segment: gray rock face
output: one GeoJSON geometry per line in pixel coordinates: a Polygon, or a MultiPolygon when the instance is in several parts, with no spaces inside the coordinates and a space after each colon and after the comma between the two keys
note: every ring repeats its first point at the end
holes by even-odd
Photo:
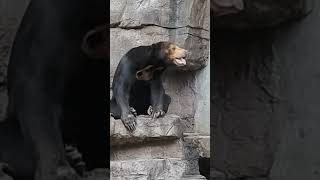
{"type": "Polygon", "coordinates": [[[152,141],[146,142],[144,141],[139,144],[129,144],[123,145],[125,144],[118,145],[118,144],[111,147],[111,154],[110,152],[111,161],[124,161],[130,159],[130,160],[149,159],[159,159],[174,158],[178,158],[184,160],[193,159],[197,159],[200,157],[205,157],[203,152],[208,152],[202,150],[203,146],[199,145],[199,137],[195,136],[196,137],[188,137],[188,136],[178,140],[167,140],[165,139],[161,141],[152,141]]]}
{"type": "Polygon", "coordinates": [[[140,1],[142,0],[131,0],[133,1],[123,0],[118,1],[116,0],[111,0],[110,8],[112,7],[110,11],[110,24],[112,25],[119,24],[118,27],[127,29],[132,28],[139,27],[145,25],[153,25],[170,28],[176,28],[189,26],[192,27],[205,29],[209,30],[209,16],[207,16],[209,5],[209,1],[205,0],[181,0],[177,1],[165,0],[160,1],[148,0],[140,1]]]}
{"type": "Polygon", "coordinates": [[[221,37],[217,41],[215,64],[213,72],[217,78],[213,81],[214,85],[212,97],[213,122],[211,126],[212,132],[212,172],[216,179],[235,179],[239,178],[250,179],[291,180],[318,180],[320,172],[319,162],[320,157],[319,132],[320,123],[319,104],[320,106],[319,65],[320,51],[313,50],[320,40],[319,32],[320,28],[319,14],[320,10],[320,1],[315,1],[313,11],[303,19],[278,28],[269,34],[268,32],[250,32],[250,34],[221,31],[215,37],[221,37]],[[235,50],[231,56],[230,49],[235,50]]]}
{"type": "Polygon", "coordinates": [[[182,160],[178,158],[170,158],[168,159],[154,159],[123,161],[112,161],[110,165],[111,167],[111,174],[112,178],[123,177],[132,177],[136,178],[155,179],[161,180],[174,179],[182,178],[184,175],[193,174],[199,174],[197,159],[193,160],[182,160]]]}
{"type": "Polygon", "coordinates": [[[244,4],[243,0],[212,0],[210,6],[214,16],[220,16],[232,14],[238,13],[244,9],[244,4]]]}
{"type": "Polygon", "coordinates": [[[195,135],[189,135],[185,137],[184,136],[184,141],[188,143],[185,144],[188,144],[193,147],[191,148],[188,149],[193,149],[191,150],[196,151],[199,156],[205,158],[210,158],[210,136],[202,136],[198,134],[193,134],[195,135]]]}
{"type": "Polygon", "coordinates": [[[217,32],[217,43],[215,55],[214,74],[213,87],[211,90],[212,103],[211,107],[213,112],[211,129],[212,141],[211,146],[212,159],[211,167],[219,171],[214,174],[222,174],[227,179],[234,179],[248,177],[262,177],[267,176],[272,165],[275,152],[279,127],[281,106],[280,89],[280,76],[282,61],[273,54],[272,43],[270,34],[266,33],[253,32],[247,33],[222,30],[217,32]]]}
{"type": "Polygon", "coordinates": [[[111,161],[122,161],[130,159],[132,160],[147,159],[156,159],[175,158],[179,158],[184,160],[189,159],[197,159],[199,156],[198,152],[197,152],[194,144],[189,144],[183,140],[179,140],[175,141],[171,140],[168,141],[165,140],[157,142],[144,142],[138,145],[112,146],[111,157],[111,161]]]}
{"type": "Polygon", "coordinates": [[[145,179],[161,179],[165,180],[170,179],[174,179],[187,178],[185,175],[195,175],[188,178],[192,177],[198,179],[202,179],[203,177],[199,175],[199,170],[198,159],[200,155],[209,154],[207,149],[203,147],[209,147],[209,138],[199,136],[193,133],[183,133],[184,129],[184,125],[179,117],[175,115],[166,115],[165,117],[154,120],[151,121],[151,118],[143,116],[138,116],[137,121],[138,122],[136,131],[131,134],[127,132],[127,131],[120,120],[111,119],[111,126],[112,130],[110,136],[112,146],[110,155],[111,159],[111,175],[112,179],[127,179],[129,180],[136,179],[140,180],[145,179]]]}
{"type": "Polygon", "coordinates": [[[287,21],[304,16],[312,10],[313,0],[282,0],[280,1],[274,0],[269,1],[261,0],[214,0],[211,4],[211,9],[215,17],[215,28],[223,27],[234,28],[249,28],[266,27],[270,27],[275,26],[287,21]]]}
{"type": "MultiPolygon", "coordinates": [[[[203,176],[199,175],[188,175],[186,176],[185,176],[181,178],[173,178],[165,179],[159,178],[161,179],[154,179],[157,180],[203,180],[207,179],[203,176]]],[[[137,175],[139,176],[121,177],[115,177],[111,179],[113,180],[149,180],[151,179],[145,176],[141,176],[137,175]]]]}
{"type": "Polygon", "coordinates": [[[175,179],[176,180],[206,180],[206,178],[204,176],[200,175],[187,175],[181,178],[175,179]]]}
{"type": "Polygon", "coordinates": [[[182,133],[184,129],[184,125],[179,116],[169,114],[164,117],[153,120],[147,116],[137,116],[137,123],[136,130],[131,134],[124,126],[121,120],[116,120],[110,117],[110,131],[111,145],[127,143],[134,143],[151,140],[153,141],[159,139],[157,140],[177,139],[182,137],[182,133]]]}
{"type": "Polygon", "coordinates": [[[280,131],[279,145],[275,156],[275,160],[271,170],[270,177],[271,180],[280,180],[284,179],[297,180],[301,179],[316,180],[320,178],[320,154],[318,153],[320,149],[319,139],[320,135],[320,124],[319,120],[320,116],[319,112],[320,104],[319,92],[320,88],[319,83],[320,63],[318,60],[320,57],[320,52],[312,48],[319,43],[320,39],[319,33],[320,27],[319,15],[320,11],[320,1],[314,1],[314,9],[311,14],[304,19],[296,23],[289,27],[279,29],[276,31],[275,40],[273,45],[274,51],[284,64],[282,71],[283,86],[282,87],[282,93],[285,100],[285,113],[279,119],[282,125],[280,131]]]}

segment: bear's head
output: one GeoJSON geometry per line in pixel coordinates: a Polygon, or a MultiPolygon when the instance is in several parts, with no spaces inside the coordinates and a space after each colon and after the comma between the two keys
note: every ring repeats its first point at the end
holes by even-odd
{"type": "Polygon", "coordinates": [[[164,42],[159,42],[152,45],[156,50],[157,54],[157,57],[160,58],[164,59],[166,62],[166,63],[178,66],[179,67],[184,66],[187,64],[186,60],[187,50],[184,49],[179,47],[175,44],[171,42],[166,42],[162,41],[164,42]]]}

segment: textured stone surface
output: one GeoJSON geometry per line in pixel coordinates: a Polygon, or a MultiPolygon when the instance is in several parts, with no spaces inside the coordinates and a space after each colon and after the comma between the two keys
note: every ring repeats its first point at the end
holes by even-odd
{"type": "Polygon", "coordinates": [[[190,146],[194,146],[193,147],[188,149],[193,149],[193,151],[197,151],[200,157],[206,158],[210,158],[210,136],[201,136],[197,134],[189,134],[188,136],[184,137],[185,144],[190,146]]]}
{"type": "Polygon", "coordinates": [[[203,176],[201,175],[188,175],[184,176],[181,178],[175,179],[171,179],[174,180],[205,180],[207,179],[203,176]]]}
{"type": "MultiPolygon", "coordinates": [[[[191,176],[186,176],[179,178],[173,178],[165,179],[159,178],[161,179],[154,179],[157,180],[204,180],[206,179],[202,176],[200,175],[189,175],[191,176]]],[[[147,177],[137,176],[129,176],[125,177],[115,177],[111,179],[113,180],[149,180],[151,179],[147,177]]]]}
{"type": "Polygon", "coordinates": [[[282,125],[280,131],[279,145],[277,151],[270,175],[270,180],[302,180],[300,179],[316,180],[320,179],[320,146],[319,142],[320,132],[320,98],[319,94],[320,90],[319,78],[320,70],[320,51],[314,48],[320,41],[320,36],[318,32],[320,31],[320,1],[314,1],[314,9],[311,14],[304,19],[288,27],[279,29],[275,33],[273,48],[275,53],[279,59],[284,62],[282,80],[283,78],[282,95],[285,100],[285,112],[279,120],[282,125]]]}
{"type": "Polygon", "coordinates": [[[320,104],[319,91],[319,64],[320,52],[313,48],[318,45],[320,38],[319,33],[320,27],[319,19],[320,7],[320,1],[314,1],[313,12],[299,21],[280,27],[269,34],[268,31],[259,31],[246,33],[233,31],[226,34],[226,30],[216,33],[217,41],[215,62],[214,76],[212,92],[213,111],[212,138],[212,166],[221,176],[222,180],[240,178],[244,179],[297,180],[305,179],[312,180],[318,180],[320,176],[319,133],[320,104]],[[232,48],[234,54],[229,54],[232,48]]]}
{"type": "Polygon", "coordinates": [[[193,160],[182,160],[178,158],[172,158],[168,159],[152,159],[138,160],[116,161],[112,161],[110,165],[111,169],[111,175],[112,179],[118,177],[127,177],[134,176],[138,177],[142,179],[144,178],[153,179],[162,179],[164,180],[174,178],[181,178],[185,175],[194,175],[199,174],[198,164],[197,159],[193,160]]]}
{"type": "MultiPolygon", "coordinates": [[[[118,177],[130,179],[147,179],[153,177],[156,179],[176,179],[182,175],[188,174],[193,175],[199,175],[199,166],[198,161],[199,157],[199,153],[204,154],[202,149],[204,143],[199,142],[204,141],[209,142],[208,138],[201,137],[196,135],[184,134],[185,137],[174,141],[151,141],[147,143],[139,144],[140,145],[135,144],[123,146],[113,146],[111,153],[111,172],[116,171],[111,177],[118,177]],[[187,169],[191,168],[192,170],[185,171],[184,174],[182,168],[187,169]],[[138,166],[139,172],[135,172],[138,166]],[[146,172],[150,172],[152,174],[146,174],[146,172]],[[133,170],[129,169],[133,167],[133,170]],[[162,174],[160,175],[154,175],[156,174],[162,174]]],[[[193,179],[190,176],[189,179],[193,179]]]]}
{"type": "MultiPolygon", "coordinates": [[[[207,65],[209,61],[209,42],[210,38],[209,33],[210,22],[209,13],[210,13],[209,0],[186,0],[174,1],[166,0],[162,1],[158,0],[143,0],[145,1],[135,0],[131,1],[125,0],[111,0],[110,24],[112,27],[110,30],[110,40],[112,43],[110,51],[110,82],[112,82],[114,72],[120,59],[129,49],[142,45],[149,45],[156,42],[163,41],[171,41],[186,49],[190,52],[188,56],[188,66],[178,71],[172,70],[166,71],[163,78],[166,92],[171,96],[172,100],[168,113],[177,114],[182,118],[190,122],[189,128],[193,129],[193,120],[196,112],[207,112],[210,106],[201,106],[206,98],[201,96],[207,88],[198,89],[197,87],[204,87],[199,85],[202,82],[206,83],[209,78],[210,71],[207,65]],[[199,76],[199,72],[189,72],[189,70],[197,70],[202,69],[203,75],[199,76]]],[[[201,113],[197,115],[204,119],[209,117],[201,117],[201,113]]]]}
{"type": "Polygon", "coordinates": [[[110,24],[119,24],[118,26],[122,28],[138,27],[144,25],[152,24],[153,25],[171,28],[183,27],[188,26],[199,28],[209,29],[209,18],[207,13],[209,13],[209,0],[178,0],[180,1],[164,0],[111,0],[110,20],[110,24]]]}
{"type": "Polygon", "coordinates": [[[156,140],[156,139],[160,140],[175,139],[182,137],[182,133],[184,129],[184,125],[181,120],[180,117],[172,114],[167,114],[166,116],[153,120],[148,116],[144,116],[142,115],[137,117],[137,123],[136,130],[131,134],[124,126],[121,120],[116,120],[111,117],[110,120],[110,130],[111,144],[113,145],[117,144],[134,143],[151,140],[156,140]]]}
{"type": "Polygon", "coordinates": [[[280,93],[281,79],[280,77],[282,62],[273,52],[272,43],[272,38],[268,32],[250,32],[246,33],[222,30],[216,33],[216,47],[214,69],[211,92],[212,102],[212,124],[211,129],[212,145],[211,166],[224,173],[227,179],[232,179],[248,177],[263,177],[267,175],[272,165],[279,133],[279,125],[281,118],[279,111],[285,110],[280,107],[282,100],[280,93]]]}
{"type": "Polygon", "coordinates": [[[268,1],[262,0],[214,0],[211,4],[211,9],[215,17],[214,24],[215,22],[215,28],[223,27],[242,28],[268,27],[275,26],[293,19],[305,16],[307,14],[312,10],[313,2],[314,0],[270,0],[268,1]]]}
{"type": "Polygon", "coordinates": [[[210,5],[211,11],[212,11],[214,16],[220,16],[232,14],[238,13],[244,10],[244,4],[243,0],[211,0],[211,4],[210,5]]]}
{"type": "Polygon", "coordinates": [[[128,145],[124,146],[113,146],[110,156],[112,160],[143,159],[154,159],[169,158],[192,159],[198,159],[200,154],[202,157],[204,154],[207,155],[207,148],[206,151],[202,149],[203,146],[199,144],[199,140],[195,136],[193,139],[189,138],[184,138],[173,141],[153,141],[146,143],[145,141],[141,144],[128,145]]]}
{"type": "MultiPolygon", "coordinates": [[[[205,68],[201,71],[197,72],[195,85],[197,94],[196,95],[196,101],[198,102],[196,106],[195,111],[194,120],[195,118],[194,127],[194,131],[201,134],[202,135],[210,135],[210,125],[209,127],[210,121],[210,73],[210,69],[209,68],[205,68]]],[[[210,60],[208,63],[208,67],[210,67],[210,60]]]]}

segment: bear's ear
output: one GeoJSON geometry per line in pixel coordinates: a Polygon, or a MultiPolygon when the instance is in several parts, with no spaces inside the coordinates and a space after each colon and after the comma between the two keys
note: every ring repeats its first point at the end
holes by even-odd
{"type": "Polygon", "coordinates": [[[87,32],[82,41],[82,45],[81,46],[82,50],[88,57],[98,59],[107,58],[107,32],[106,30],[107,26],[105,25],[101,25],[103,26],[99,26],[94,29],[87,32]]]}

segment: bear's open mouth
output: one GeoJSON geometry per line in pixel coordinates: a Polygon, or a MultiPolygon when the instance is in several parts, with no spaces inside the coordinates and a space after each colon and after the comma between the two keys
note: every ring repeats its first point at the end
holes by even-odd
{"type": "Polygon", "coordinates": [[[185,66],[186,65],[186,61],[185,56],[183,57],[177,58],[176,57],[174,61],[175,65],[180,66],[178,67],[182,66],[185,66]]]}

